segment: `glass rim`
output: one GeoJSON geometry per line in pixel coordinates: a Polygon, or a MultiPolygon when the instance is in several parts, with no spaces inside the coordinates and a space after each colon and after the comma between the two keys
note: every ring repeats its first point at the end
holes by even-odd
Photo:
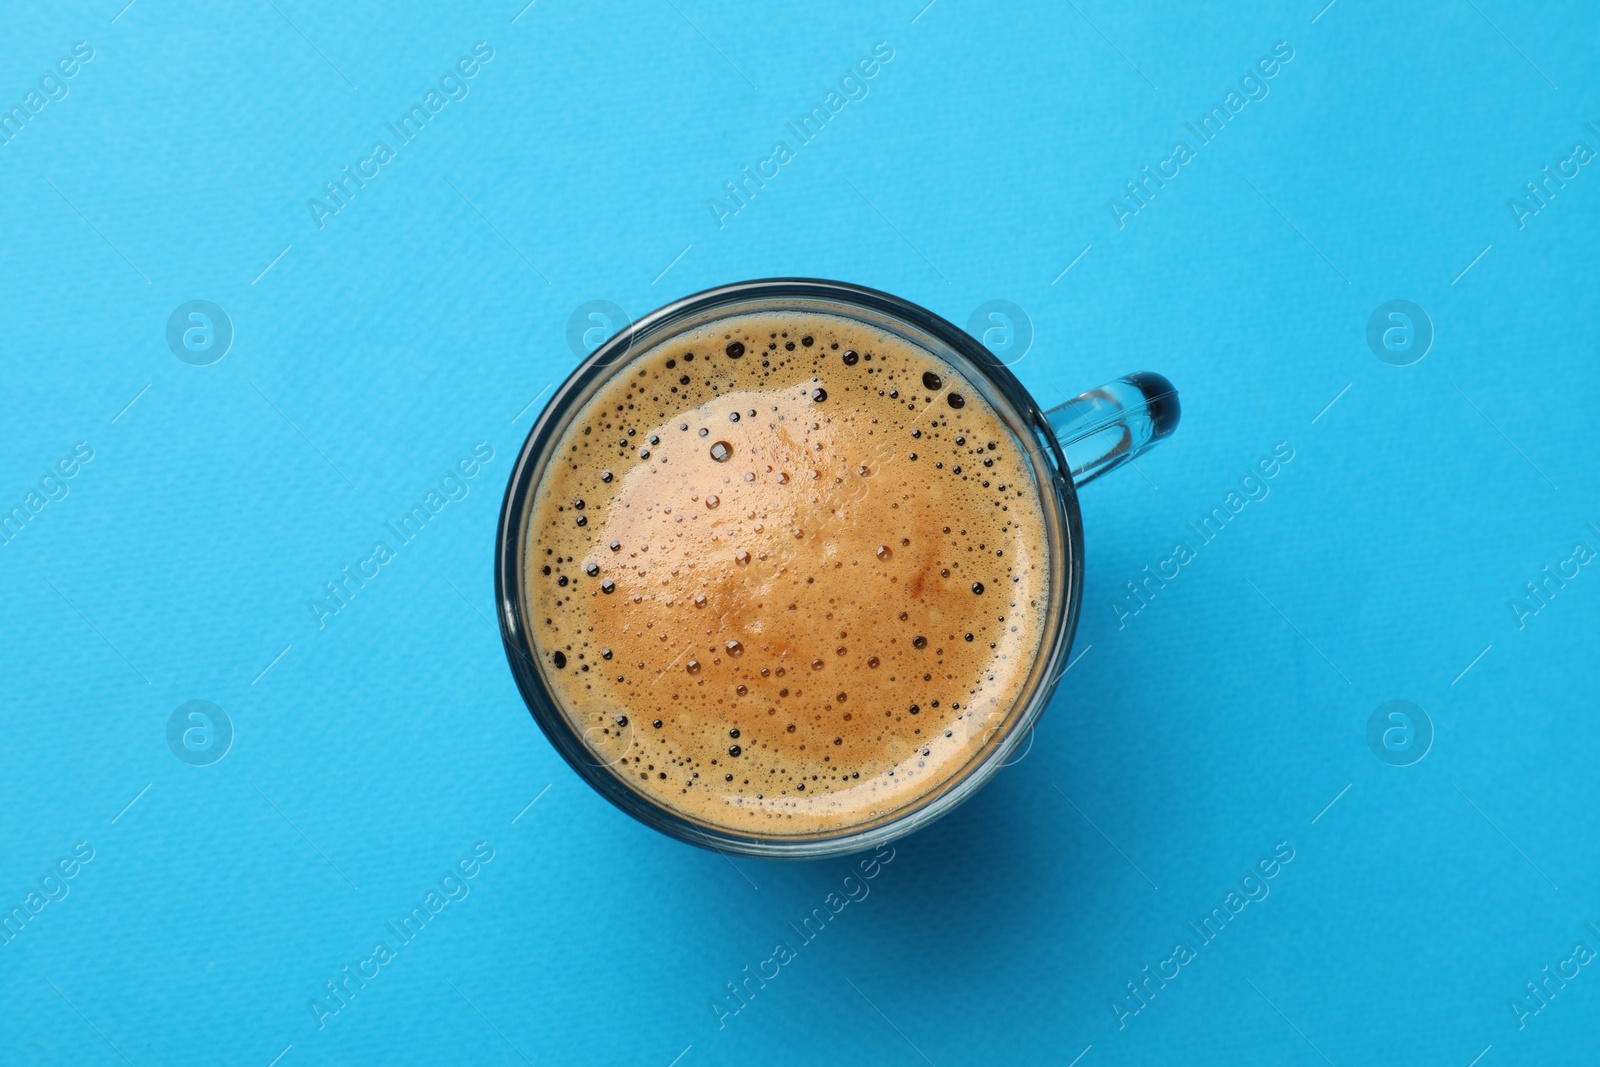
{"type": "Polygon", "coordinates": [[[887,293],[847,283],[817,279],[774,278],[723,285],[681,298],[644,316],[604,342],[569,374],[534,422],[512,468],[497,527],[495,589],[499,626],[509,665],[528,710],[554,748],[586,783],[624,812],[666,835],[704,848],[762,858],[817,858],[866,850],[919,829],[957,807],[989,781],[1040,717],[1063,673],[1057,668],[1070,651],[1080,608],[1083,580],[1082,521],[1067,462],[1041,408],[1006,366],[976,339],[935,313],[887,293]],[[1031,673],[1008,712],[1006,722],[971,759],[928,791],[874,820],[830,832],[785,836],[745,832],[697,820],[631,787],[595,755],[546,685],[538,666],[526,622],[524,577],[527,513],[546,461],[577,408],[637,350],[644,351],[697,318],[707,321],[770,310],[786,301],[816,305],[814,312],[848,317],[851,310],[870,313],[907,328],[914,343],[920,334],[940,343],[985,380],[1012,410],[997,412],[1015,433],[1032,432],[1022,447],[1040,454],[1029,461],[1045,514],[1051,557],[1044,611],[1055,616],[1055,626],[1046,627],[1031,673]]]}

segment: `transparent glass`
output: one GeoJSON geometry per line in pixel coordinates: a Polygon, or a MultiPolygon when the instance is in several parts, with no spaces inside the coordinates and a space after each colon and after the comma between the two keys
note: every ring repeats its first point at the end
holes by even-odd
{"type": "Polygon", "coordinates": [[[764,858],[814,858],[869,849],[929,824],[967,799],[1004,764],[1047,706],[1070,655],[1082,593],[1082,530],[1075,488],[1130,460],[1173,431],[1180,413],[1176,389],[1160,375],[1143,371],[1114,381],[1048,411],[1041,409],[1008,369],[974,338],[931,312],[888,294],[836,281],[773,279],[735,284],[696,294],[649,314],[605,342],[563,383],[533,427],[513,468],[499,521],[495,570],[497,611],[510,667],[534,720],[576,773],[620,809],[663,833],[701,847],[764,858]],[[534,614],[524,582],[528,518],[549,455],[570,421],[636,350],[641,352],[686,331],[728,316],[786,311],[825,314],[850,319],[896,335],[954,365],[980,391],[1011,432],[1026,459],[1042,506],[1050,564],[1046,592],[1050,606],[1036,659],[1010,710],[974,727],[983,734],[969,761],[906,806],[855,825],[804,835],[766,835],[739,831],[691,817],[641,792],[599,758],[560,707],[533,651],[526,620],[534,614]]]}

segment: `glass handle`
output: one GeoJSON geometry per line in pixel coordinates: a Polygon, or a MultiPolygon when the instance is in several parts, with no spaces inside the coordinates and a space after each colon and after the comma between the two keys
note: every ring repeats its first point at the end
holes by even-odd
{"type": "Polygon", "coordinates": [[[1177,390],[1165,376],[1151,372],[1138,372],[1101,386],[1044,413],[1067,459],[1069,474],[1076,488],[1081,486],[1132,459],[1172,433],[1181,418],[1177,390]]]}

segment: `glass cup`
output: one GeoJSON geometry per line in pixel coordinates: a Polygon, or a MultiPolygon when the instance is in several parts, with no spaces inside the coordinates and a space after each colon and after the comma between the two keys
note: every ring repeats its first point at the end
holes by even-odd
{"type": "Polygon", "coordinates": [[[600,345],[566,380],[533,426],[512,471],[499,522],[495,574],[499,622],[510,667],[535,721],[577,774],[620,809],[665,834],[702,847],[763,858],[813,858],[870,849],[929,824],[971,796],[1004,764],[1036,723],[1067,666],[1082,595],[1083,538],[1076,488],[1132,459],[1174,430],[1181,414],[1176,390],[1166,378],[1150,372],[1131,374],[1046,411],[1040,407],[1007,368],[977,340],[939,316],[892,295],[845,283],[802,279],[771,279],[728,285],[690,296],[649,314],[600,345]],[[533,648],[526,621],[534,615],[524,580],[529,513],[545,466],[571,419],[636,350],[642,352],[676,335],[729,316],[773,312],[810,312],[840,317],[894,334],[952,364],[981,392],[1021,447],[1043,510],[1050,563],[1047,590],[1050,608],[1042,629],[1039,652],[1011,707],[971,726],[981,733],[970,760],[908,805],[856,825],[803,835],[771,835],[737,831],[693,818],[638,790],[594,749],[559,706],[533,648]]]}

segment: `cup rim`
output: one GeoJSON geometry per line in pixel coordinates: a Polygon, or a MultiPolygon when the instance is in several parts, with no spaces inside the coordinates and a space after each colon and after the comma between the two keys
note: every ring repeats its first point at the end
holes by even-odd
{"type": "Polygon", "coordinates": [[[1070,652],[1078,620],[1083,584],[1082,518],[1065,457],[1039,405],[1005,365],[977,340],[939,315],[891,294],[850,283],[810,278],[770,278],[722,285],[680,298],[625,326],[582,361],[555,391],[529,431],[511,471],[497,526],[495,577],[497,616],[506,656],[523,701],[542,732],[575,773],[620,810],[670,837],[707,849],[762,858],[808,859],[863,851],[918,830],[960,805],[988,781],[1033,727],[1061,679],[1057,666],[1070,652]],[[1060,526],[1060,543],[1049,546],[1065,558],[1052,562],[1049,611],[1058,612],[1057,625],[1037,654],[1033,675],[1018,699],[1026,705],[1004,728],[1005,734],[930,797],[920,798],[910,810],[839,832],[783,838],[743,832],[698,822],[627,786],[606,765],[597,762],[544,683],[534,657],[522,603],[525,518],[544,459],[565,428],[573,400],[624,362],[637,346],[655,344],[657,334],[686,319],[724,308],[728,315],[740,314],[737,304],[769,303],[787,299],[810,301],[873,312],[899,322],[947,346],[986,376],[1031,432],[1047,464],[1032,464],[1045,511],[1055,510],[1060,526]]]}

